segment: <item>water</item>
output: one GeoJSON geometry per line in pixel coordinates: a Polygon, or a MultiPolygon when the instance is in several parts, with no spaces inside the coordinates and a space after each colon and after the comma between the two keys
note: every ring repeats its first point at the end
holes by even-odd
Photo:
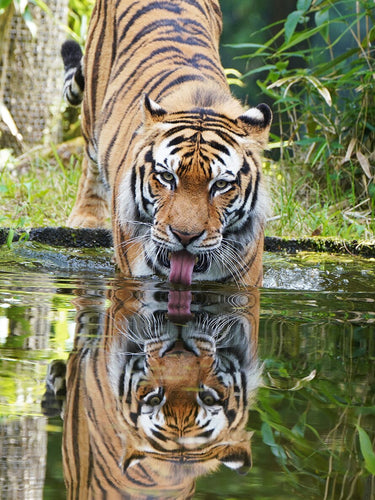
{"type": "Polygon", "coordinates": [[[92,498],[104,498],[100,488],[109,490],[108,498],[186,498],[191,490],[195,499],[374,499],[374,443],[375,270],[374,261],[348,257],[333,258],[309,253],[293,257],[265,255],[265,286],[260,290],[238,290],[232,285],[195,285],[190,292],[175,290],[156,279],[143,282],[121,280],[114,272],[107,253],[58,252],[25,242],[11,251],[2,250],[0,265],[0,499],[67,499],[64,474],[71,498],[88,498],[87,484],[93,490],[92,498]],[[114,492],[125,488],[128,496],[114,492]]]}

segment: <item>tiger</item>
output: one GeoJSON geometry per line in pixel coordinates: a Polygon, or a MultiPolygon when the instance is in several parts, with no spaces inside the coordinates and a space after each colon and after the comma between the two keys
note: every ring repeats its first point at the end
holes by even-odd
{"type": "Polygon", "coordinates": [[[245,109],[231,93],[219,56],[219,40],[222,28],[222,14],[217,0],[97,0],[91,18],[84,57],[76,42],[66,41],[62,48],[65,71],[64,95],[71,104],[76,105],[82,101],[82,132],[87,146],[76,201],[67,224],[74,227],[99,227],[104,225],[110,210],[116,262],[125,276],[132,277],[159,275],[174,283],[188,285],[197,280],[225,282],[230,281],[252,286],[261,284],[264,229],[269,203],[261,168],[261,152],[267,145],[272,113],[268,105],[263,104],[245,109]]]}
{"type": "Polygon", "coordinates": [[[231,296],[206,293],[192,299],[190,318],[168,317],[168,292],[154,288],[142,289],[141,285],[125,286],[122,280],[121,286],[112,285],[109,297],[100,289],[84,292],[74,300],[77,313],[74,347],[67,362],[56,361],[50,365],[43,412],[50,415],[48,406],[63,412],[63,469],[69,498],[147,499],[152,498],[189,499],[194,495],[196,478],[214,471],[221,463],[243,475],[251,468],[251,434],[246,428],[250,401],[254,398],[260,382],[260,369],[257,357],[259,298],[258,290],[231,296]],[[55,385],[58,404],[51,404],[51,390],[55,385]],[[65,379],[65,398],[62,398],[62,379],[65,379]],[[109,298],[111,304],[106,311],[105,304],[109,298]]]}

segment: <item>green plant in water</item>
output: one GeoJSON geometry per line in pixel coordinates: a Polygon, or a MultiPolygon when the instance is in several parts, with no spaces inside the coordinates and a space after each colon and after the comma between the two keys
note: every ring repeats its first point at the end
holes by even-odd
{"type": "MultiPolygon", "coordinates": [[[[307,497],[317,498],[317,487],[321,492],[321,497],[327,500],[339,498],[353,499],[366,497],[359,494],[368,478],[371,491],[371,476],[375,469],[375,455],[373,447],[373,431],[374,395],[371,389],[371,382],[374,372],[371,360],[373,349],[372,333],[370,323],[366,326],[355,326],[345,325],[341,331],[337,330],[336,318],[325,318],[321,326],[316,321],[316,312],[310,317],[293,320],[290,312],[283,311],[290,323],[285,323],[284,315],[280,316],[279,324],[270,330],[267,311],[266,322],[260,322],[268,341],[263,347],[268,356],[264,361],[265,386],[259,390],[257,401],[250,413],[249,422],[280,467],[290,485],[298,491],[302,483],[307,497]],[[306,341],[311,344],[313,354],[310,358],[306,352],[306,341]],[[302,331],[308,332],[309,341],[301,335],[302,331]],[[362,385],[357,383],[363,377],[362,385]]],[[[263,299],[266,311],[268,302],[271,309],[275,307],[273,296],[263,299]]],[[[269,465],[272,469],[272,460],[269,465]]]]}

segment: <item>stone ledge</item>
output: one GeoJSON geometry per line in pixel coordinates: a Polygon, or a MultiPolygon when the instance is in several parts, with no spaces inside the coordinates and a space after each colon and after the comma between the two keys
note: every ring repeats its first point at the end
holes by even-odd
{"type": "Polygon", "coordinates": [[[265,251],[274,252],[285,252],[290,254],[294,254],[302,251],[319,252],[323,252],[335,254],[343,254],[356,255],[370,258],[375,256],[375,241],[371,241],[343,240],[338,239],[317,237],[293,239],[274,237],[265,237],[265,251]]]}
{"type": "MultiPolygon", "coordinates": [[[[22,240],[32,241],[56,247],[79,248],[109,248],[113,245],[111,231],[107,229],[76,229],[64,227],[47,227],[45,228],[36,228],[25,230],[4,228],[0,228],[0,246],[5,244],[9,241],[16,242],[22,240]]],[[[357,255],[364,257],[375,257],[375,241],[349,241],[337,239],[316,237],[308,238],[293,239],[274,237],[265,237],[265,250],[271,252],[283,252],[293,254],[303,251],[320,252],[357,255]]]]}
{"type": "Polygon", "coordinates": [[[64,227],[48,227],[44,228],[34,228],[26,230],[13,230],[6,228],[0,229],[0,245],[6,244],[9,238],[13,243],[21,240],[28,241],[32,241],[56,247],[79,248],[95,248],[102,247],[107,248],[112,246],[112,234],[110,230],[104,229],[93,229],[81,228],[77,229],[64,227]],[[9,233],[13,231],[13,235],[9,233]]]}

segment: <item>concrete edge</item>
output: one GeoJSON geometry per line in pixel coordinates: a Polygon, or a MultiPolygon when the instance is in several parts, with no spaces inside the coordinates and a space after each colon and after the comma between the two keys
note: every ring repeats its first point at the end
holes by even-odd
{"type": "MultiPolygon", "coordinates": [[[[32,241],[56,247],[79,248],[109,248],[113,246],[112,235],[111,231],[107,229],[78,229],[63,227],[47,227],[45,228],[34,228],[26,230],[18,229],[0,228],[0,246],[19,241],[32,241]]],[[[370,258],[375,256],[375,242],[361,242],[355,240],[351,241],[329,238],[324,238],[318,237],[293,239],[274,237],[265,237],[265,250],[271,252],[283,252],[293,254],[303,251],[322,252],[337,254],[347,254],[370,258]]]]}

